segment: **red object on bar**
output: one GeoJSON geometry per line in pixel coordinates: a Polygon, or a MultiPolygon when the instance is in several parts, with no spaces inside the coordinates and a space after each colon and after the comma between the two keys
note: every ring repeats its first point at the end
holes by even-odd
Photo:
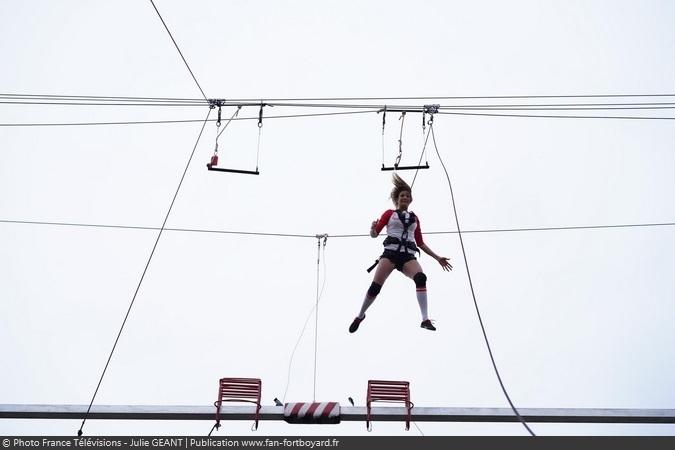
{"type": "Polygon", "coordinates": [[[213,404],[216,408],[216,427],[220,427],[220,410],[222,403],[227,401],[238,402],[247,402],[257,404],[255,415],[255,429],[257,430],[260,416],[261,402],[261,380],[253,378],[221,378],[219,382],[218,400],[213,404]]]}
{"type": "Polygon", "coordinates": [[[211,158],[210,165],[213,166],[217,166],[218,164],[218,155],[213,155],[211,158]]]}
{"type": "Polygon", "coordinates": [[[406,427],[406,431],[410,429],[411,413],[411,409],[414,405],[410,400],[409,381],[395,381],[373,380],[369,380],[367,392],[367,414],[366,421],[367,429],[370,430],[371,412],[371,403],[375,401],[394,402],[403,402],[407,408],[406,427]]]}

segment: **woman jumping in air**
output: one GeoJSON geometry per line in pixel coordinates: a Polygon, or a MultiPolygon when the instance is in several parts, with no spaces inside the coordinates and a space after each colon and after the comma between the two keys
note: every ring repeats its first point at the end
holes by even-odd
{"type": "Polygon", "coordinates": [[[370,237],[376,238],[385,226],[387,227],[387,237],[383,243],[385,249],[378,262],[373,280],[367,292],[360,311],[349,327],[349,332],[354,333],[365,318],[365,313],[372,304],[379,293],[384,283],[393,270],[397,269],[415,282],[416,288],[416,293],[422,317],[421,327],[430,330],[437,330],[428,317],[427,306],[426,277],[414,254],[420,249],[435,259],[445,271],[453,270],[448,258],[436,255],[423,241],[419,220],[413,212],[407,209],[412,201],[411,187],[402,179],[394,173],[393,178],[394,187],[391,193],[391,198],[397,210],[388,210],[383,213],[380,219],[371,223],[370,237]]]}

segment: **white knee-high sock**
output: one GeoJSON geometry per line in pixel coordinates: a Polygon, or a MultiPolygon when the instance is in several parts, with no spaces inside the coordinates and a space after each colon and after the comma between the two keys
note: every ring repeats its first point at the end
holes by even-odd
{"type": "Polygon", "coordinates": [[[365,317],[365,313],[370,306],[372,305],[375,300],[376,297],[372,297],[368,295],[366,295],[363,302],[361,309],[358,316],[359,319],[363,319],[365,317]]]}
{"type": "Polygon", "coordinates": [[[417,300],[419,305],[423,321],[429,320],[428,319],[427,293],[426,288],[417,288],[416,291],[417,300]]]}

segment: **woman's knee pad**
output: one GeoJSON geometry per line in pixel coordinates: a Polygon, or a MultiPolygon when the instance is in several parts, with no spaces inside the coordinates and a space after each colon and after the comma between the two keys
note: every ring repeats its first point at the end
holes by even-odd
{"type": "Polygon", "coordinates": [[[414,275],[413,280],[414,281],[417,288],[425,288],[427,279],[426,275],[422,272],[419,272],[414,275]]]}
{"type": "Polygon", "coordinates": [[[368,296],[372,298],[376,297],[380,292],[382,285],[378,284],[379,283],[372,282],[367,292],[368,296]]]}

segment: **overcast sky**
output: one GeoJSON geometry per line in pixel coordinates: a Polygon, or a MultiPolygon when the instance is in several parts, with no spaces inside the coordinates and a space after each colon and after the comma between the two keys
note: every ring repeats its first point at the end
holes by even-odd
{"type": "MultiPolygon", "coordinates": [[[[170,228],[309,235],[292,237],[164,231],[94,404],[105,405],[212,405],[220,376],[261,377],[264,405],[285,393],[291,353],[317,298],[317,234],[329,234],[319,274],[325,285],[319,308],[316,400],[364,403],[368,379],[409,380],[416,406],[508,407],[491,366],[475,311],[457,234],[428,234],[457,230],[446,178],[432,145],[426,148],[430,169],[417,174],[411,208],[419,216],[428,245],[455,265],[449,274],[425,254],[419,259],[428,277],[429,309],[439,331],[422,330],[413,282],[394,272],[356,334],[346,332],[372,279],[365,270],[381,252],[381,239],[365,237],[371,222],[390,206],[391,172],[382,172],[382,115],[374,112],[353,115],[263,120],[258,176],[208,172],[205,166],[214,150],[216,125],[208,121],[168,220],[170,228]]],[[[208,98],[413,97],[615,94],[675,94],[675,3],[663,0],[623,1],[195,1],[155,0],[157,6],[208,98]]],[[[175,124],[39,127],[0,127],[0,338],[4,367],[0,376],[0,404],[88,404],[157,237],[157,230],[16,224],[12,220],[151,227],[161,226],[200,130],[200,122],[175,124]]],[[[500,372],[515,406],[526,408],[674,408],[675,226],[638,227],[463,234],[474,289],[500,372]]],[[[528,228],[667,223],[675,221],[675,120],[582,119],[437,115],[434,120],[435,139],[452,181],[462,231],[528,228]]],[[[149,1],[93,1],[0,1],[0,93],[203,98],[149,1]]],[[[0,124],[205,119],[209,107],[61,106],[1,104],[0,124]]],[[[220,138],[221,166],[254,169],[259,132],[255,119],[232,122],[220,138]]],[[[314,319],[312,315],[292,361],[286,401],[312,401],[314,385],[314,319]]],[[[207,434],[212,422],[131,422],[88,420],[84,434],[207,434]]],[[[537,434],[675,434],[675,425],[532,425],[537,434]]],[[[346,422],[338,426],[302,426],[263,421],[256,435],[365,435],[365,423],[346,422]]],[[[527,434],[520,424],[418,423],[423,434],[527,434]]],[[[81,421],[1,420],[0,434],[75,434],[81,421]]],[[[403,163],[415,164],[423,145],[420,114],[409,113],[403,127],[403,163]]],[[[388,113],[383,161],[390,166],[396,157],[401,123],[397,113],[388,113]]],[[[675,116],[667,110],[575,111],[575,115],[675,116]]],[[[462,99],[377,100],[394,105],[462,105],[462,99]]],[[[339,111],[277,107],[265,109],[265,116],[339,111]]],[[[226,423],[220,434],[250,435],[248,420],[226,423]]],[[[405,434],[403,423],[375,423],[373,434],[405,434]]],[[[258,107],[243,107],[239,117],[257,117],[258,107]]],[[[670,97],[622,100],[671,102],[670,97]]],[[[564,99],[541,99],[538,103],[559,103],[564,99]]],[[[609,101],[577,98],[576,103],[609,101]]]]}

